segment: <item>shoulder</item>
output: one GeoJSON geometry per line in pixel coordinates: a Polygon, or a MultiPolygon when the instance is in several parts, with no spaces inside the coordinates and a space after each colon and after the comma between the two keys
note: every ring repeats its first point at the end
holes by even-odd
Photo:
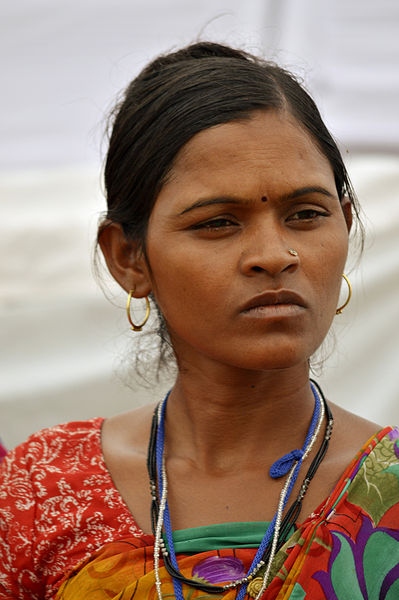
{"type": "Polygon", "coordinates": [[[381,473],[390,473],[395,475],[392,480],[397,484],[398,494],[398,502],[399,500],[399,428],[396,426],[388,426],[381,429],[365,443],[358,453],[357,457],[357,461],[360,467],[367,466],[368,472],[381,473]]]}
{"type": "Polygon", "coordinates": [[[11,514],[20,522],[24,522],[26,531],[35,526],[33,519],[38,519],[37,506],[45,506],[49,499],[58,495],[62,485],[79,484],[80,474],[89,471],[101,471],[102,458],[100,437],[103,419],[99,418],[87,421],[66,423],[36,432],[6,455],[0,466],[0,519],[9,519],[11,514]]]}
{"type": "Polygon", "coordinates": [[[15,448],[10,454],[11,456],[24,454],[27,451],[35,451],[35,449],[44,448],[50,446],[67,446],[80,441],[93,444],[98,440],[101,433],[101,429],[104,419],[100,417],[84,421],[78,421],[61,424],[40,430],[32,435],[24,442],[15,448]]]}
{"type": "Polygon", "coordinates": [[[353,460],[359,451],[371,439],[382,429],[381,425],[363,418],[335,404],[329,402],[332,412],[334,420],[333,434],[331,440],[329,453],[331,458],[339,464],[342,472],[353,460]]]}
{"type": "Polygon", "coordinates": [[[9,588],[19,590],[17,597],[32,597],[33,592],[43,594],[43,587],[50,589],[57,583],[64,572],[106,542],[131,535],[140,535],[140,531],[119,494],[104,463],[101,444],[102,417],[87,421],[67,423],[37,432],[8,454],[0,468],[0,572],[9,588]],[[15,581],[15,573],[26,574],[19,576],[15,581]]]}
{"type": "Polygon", "coordinates": [[[103,448],[110,446],[114,449],[133,451],[140,454],[144,452],[146,453],[153,415],[156,404],[152,403],[106,419],[103,424],[102,430],[103,438],[103,448]]]}
{"type": "Polygon", "coordinates": [[[43,484],[44,474],[51,479],[55,478],[57,474],[68,474],[96,463],[99,467],[102,461],[101,442],[101,430],[103,419],[98,418],[86,421],[66,423],[36,432],[25,441],[9,452],[4,459],[0,467],[0,485],[3,490],[3,495],[16,478],[20,479],[28,477],[33,488],[39,483],[43,484]]]}
{"type": "Polygon", "coordinates": [[[399,531],[399,428],[392,426],[388,426],[380,430],[369,439],[358,452],[344,475],[342,483],[347,491],[346,500],[352,505],[356,506],[365,519],[369,519],[373,527],[386,528],[399,531]]]}
{"type": "Polygon", "coordinates": [[[44,447],[49,444],[53,444],[57,441],[60,444],[67,444],[74,440],[89,437],[92,441],[96,436],[100,435],[102,425],[105,420],[101,417],[88,420],[64,423],[40,430],[30,435],[27,439],[12,450],[8,452],[7,457],[12,459],[16,456],[24,455],[25,452],[37,448],[44,447]]]}
{"type": "Polygon", "coordinates": [[[78,469],[88,463],[101,460],[101,428],[103,421],[102,417],[88,421],[67,423],[39,431],[30,436],[27,440],[9,452],[4,459],[0,468],[0,499],[9,491],[15,481],[28,478],[33,488],[35,488],[36,478],[43,484],[44,474],[54,476],[58,473],[67,473],[78,469]]]}

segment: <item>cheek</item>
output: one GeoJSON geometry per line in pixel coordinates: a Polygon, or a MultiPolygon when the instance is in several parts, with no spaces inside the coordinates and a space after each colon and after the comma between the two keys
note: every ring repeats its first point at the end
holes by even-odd
{"type": "Polygon", "coordinates": [[[320,258],[319,267],[313,275],[319,283],[316,292],[319,299],[319,313],[327,317],[335,315],[335,310],[338,304],[340,291],[342,283],[342,275],[344,271],[347,257],[348,247],[348,238],[346,229],[320,245],[320,258]]]}
{"type": "Polygon", "coordinates": [[[162,313],[169,326],[173,328],[186,327],[190,321],[206,318],[207,314],[216,309],[215,298],[225,297],[227,289],[227,277],[222,276],[213,256],[204,256],[182,245],[166,252],[163,244],[154,244],[148,256],[149,261],[152,266],[152,282],[153,292],[162,313]]]}

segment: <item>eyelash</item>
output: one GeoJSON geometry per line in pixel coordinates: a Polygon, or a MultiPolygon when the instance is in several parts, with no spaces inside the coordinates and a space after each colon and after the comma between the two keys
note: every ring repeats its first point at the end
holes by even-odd
{"type": "MultiPolygon", "coordinates": [[[[232,226],[230,225],[237,226],[238,224],[230,219],[224,218],[218,218],[192,225],[191,228],[193,230],[201,230],[215,231],[223,229],[232,226]]],[[[320,217],[328,217],[329,213],[315,209],[305,209],[298,211],[288,218],[288,221],[299,222],[310,222],[320,217]],[[307,215],[303,218],[296,218],[296,215],[307,215]],[[308,216],[310,212],[313,216],[308,216]]]]}
{"type": "Polygon", "coordinates": [[[303,209],[299,211],[298,211],[292,215],[289,219],[289,220],[296,221],[311,221],[319,217],[328,217],[329,213],[327,212],[315,209],[303,209]],[[297,215],[305,214],[308,215],[308,216],[302,219],[294,218],[297,215]],[[309,212],[310,213],[311,213],[315,216],[309,216],[309,212]]]}
{"type": "Polygon", "coordinates": [[[238,224],[229,219],[223,218],[220,218],[196,224],[191,227],[191,229],[198,230],[198,229],[217,230],[222,229],[228,226],[232,225],[236,226],[238,224]]]}

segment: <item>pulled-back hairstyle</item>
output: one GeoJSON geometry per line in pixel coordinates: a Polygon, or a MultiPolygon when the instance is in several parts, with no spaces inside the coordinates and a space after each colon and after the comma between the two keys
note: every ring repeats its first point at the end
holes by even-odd
{"type": "Polygon", "coordinates": [[[145,251],[145,240],[148,221],[157,196],[171,169],[178,152],[196,133],[213,126],[235,120],[249,118],[254,110],[271,109],[286,111],[295,117],[304,130],[308,131],[330,164],[334,174],[339,199],[345,194],[350,198],[354,213],[358,217],[358,205],[338,147],[327,129],[313,100],[294,76],[277,65],[239,50],[215,43],[201,42],[186,47],[178,51],[157,57],[128,85],[122,100],[112,112],[110,143],[105,165],[105,185],[108,207],[103,227],[111,221],[121,225],[126,236],[138,242],[145,251]]]}

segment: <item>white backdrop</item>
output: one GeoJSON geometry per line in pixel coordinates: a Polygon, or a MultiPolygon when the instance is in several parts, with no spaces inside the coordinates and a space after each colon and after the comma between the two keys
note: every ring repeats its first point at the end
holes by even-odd
{"type": "MultiPolygon", "coordinates": [[[[204,27],[203,36],[263,52],[300,72],[313,92],[347,156],[349,168],[367,217],[368,242],[361,266],[352,275],[355,299],[334,325],[336,351],[326,362],[321,379],[331,399],[382,423],[399,422],[398,396],[399,344],[399,118],[399,43],[398,39],[399,5],[393,1],[365,1],[279,0],[174,2],[108,1],[25,0],[2,7],[0,53],[4,60],[0,101],[0,308],[1,330],[0,435],[9,447],[23,440],[31,431],[61,421],[117,412],[163,393],[167,382],[154,390],[124,386],[119,376],[127,370],[120,364],[132,348],[123,310],[108,303],[92,278],[90,260],[97,218],[104,205],[100,189],[101,143],[104,113],[114,97],[144,63],[159,52],[193,40],[204,27]]],[[[115,301],[123,307],[122,296],[115,301]]]]}

